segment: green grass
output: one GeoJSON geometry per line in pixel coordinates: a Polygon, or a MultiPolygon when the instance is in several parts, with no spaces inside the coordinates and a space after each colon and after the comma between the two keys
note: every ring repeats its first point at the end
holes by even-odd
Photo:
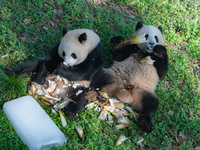
{"type": "MultiPolygon", "coordinates": [[[[114,36],[120,35],[125,38],[131,36],[135,31],[135,25],[140,19],[146,24],[150,24],[156,26],[162,26],[166,46],[168,50],[169,58],[169,72],[165,80],[159,83],[156,93],[160,100],[159,110],[155,114],[153,118],[153,122],[156,126],[155,130],[149,134],[143,132],[138,129],[136,125],[132,125],[127,129],[121,131],[117,131],[114,126],[117,122],[111,123],[101,121],[97,119],[98,113],[91,110],[83,110],[79,116],[79,120],[75,122],[67,119],[68,125],[62,128],[58,114],[51,114],[50,110],[47,106],[43,106],[47,112],[56,124],[63,132],[69,141],[60,149],[139,149],[142,147],[136,144],[140,138],[144,138],[142,149],[193,149],[200,145],[199,131],[200,131],[200,53],[200,31],[200,19],[199,2],[194,0],[186,0],[182,1],[178,0],[173,1],[161,0],[147,0],[149,1],[140,0],[130,1],[113,0],[106,3],[98,2],[95,4],[90,1],[79,0],[73,1],[66,1],[62,0],[58,2],[52,1],[36,1],[17,1],[9,0],[0,3],[0,66],[10,65],[14,65],[28,59],[44,56],[59,40],[62,35],[62,29],[65,25],[68,29],[85,28],[92,29],[99,34],[103,44],[105,61],[107,66],[110,64],[111,60],[109,52],[109,40],[114,36]],[[80,140],[75,130],[75,125],[82,125],[85,133],[86,138],[85,142],[80,140]],[[120,134],[127,135],[129,139],[116,148],[114,145],[120,134]]],[[[6,118],[2,111],[2,106],[6,99],[1,96],[0,103],[1,108],[0,113],[1,117],[0,122],[0,149],[28,149],[21,141],[6,118]]],[[[26,85],[20,85],[20,87],[26,87],[26,85]]]]}
{"type": "Polygon", "coordinates": [[[22,96],[26,94],[27,92],[28,83],[29,79],[25,74],[21,74],[17,76],[16,76],[12,74],[8,74],[2,70],[0,70],[0,96],[2,100],[7,101],[14,99],[14,98],[22,96]]]}

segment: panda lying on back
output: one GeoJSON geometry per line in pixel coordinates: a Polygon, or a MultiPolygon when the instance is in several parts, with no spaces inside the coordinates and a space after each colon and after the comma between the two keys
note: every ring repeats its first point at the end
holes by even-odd
{"type": "MultiPolygon", "coordinates": [[[[124,41],[125,40],[121,37],[120,36],[112,38],[111,41],[110,51],[114,60],[119,62],[124,60],[130,56],[131,54],[136,53],[139,51],[143,51],[141,52],[145,55],[143,56],[151,54],[153,52],[153,48],[157,45],[161,45],[162,46],[164,44],[162,32],[162,27],[159,26],[158,28],[154,26],[150,25],[145,25],[140,21],[139,21],[136,26],[136,32],[133,36],[137,35],[144,34],[145,37],[147,41],[146,43],[133,44],[129,45],[125,45],[121,48],[116,48],[116,46],[120,43],[124,41]]],[[[156,67],[160,80],[163,80],[166,75],[168,71],[168,58],[164,61],[166,62],[161,62],[157,61],[152,64],[156,67]]]]}
{"type": "MultiPolygon", "coordinates": [[[[32,81],[36,82],[40,84],[43,84],[47,76],[53,73],[59,74],[64,77],[70,81],[80,81],[85,80],[89,82],[93,76],[96,71],[103,66],[103,52],[101,42],[99,37],[96,33],[91,30],[85,29],[79,29],[68,31],[65,29],[63,29],[63,36],[60,41],[49,53],[46,57],[38,59],[23,63],[13,68],[9,67],[6,68],[7,71],[17,74],[24,72],[28,73],[32,73],[32,81]]],[[[77,104],[71,103],[64,109],[65,112],[70,111],[71,113],[75,113],[80,112],[84,105],[86,101],[83,93],[78,95],[78,96],[71,94],[74,101],[76,101],[77,104]]],[[[80,88],[84,90],[84,87],[81,87],[71,92],[75,94],[80,88]]]]}
{"type": "Polygon", "coordinates": [[[145,33],[145,38],[150,42],[136,45],[125,45],[121,47],[117,46],[124,40],[120,37],[116,37],[111,40],[111,53],[113,56],[114,60],[116,60],[110,68],[104,68],[98,71],[94,76],[92,80],[90,85],[92,89],[100,88],[102,91],[106,92],[111,96],[117,97],[119,100],[132,106],[139,114],[136,121],[140,129],[145,130],[143,131],[151,132],[154,128],[151,122],[152,115],[158,108],[159,101],[154,92],[156,88],[158,81],[164,78],[167,73],[168,69],[168,59],[166,47],[162,46],[163,42],[162,34],[159,26],[159,29],[153,26],[146,26],[139,22],[136,28],[137,30],[136,34],[141,34],[145,33]],[[148,56],[154,61],[153,64],[146,63],[142,63],[139,61],[148,56]]]}

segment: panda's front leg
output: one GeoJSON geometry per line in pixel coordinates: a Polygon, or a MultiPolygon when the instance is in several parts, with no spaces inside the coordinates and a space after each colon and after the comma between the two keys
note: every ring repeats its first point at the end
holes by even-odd
{"type": "Polygon", "coordinates": [[[123,44],[124,40],[125,39],[120,36],[116,36],[118,37],[113,37],[110,41],[110,52],[112,56],[113,60],[120,62],[126,59],[131,56],[131,54],[138,52],[139,49],[136,44],[125,45],[123,44]]]}
{"type": "Polygon", "coordinates": [[[32,76],[32,79],[33,81],[38,83],[39,84],[43,84],[45,80],[49,73],[48,72],[46,68],[46,61],[43,60],[39,61],[39,62],[36,68],[37,69],[33,72],[32,76]]]}
{"type": "Polygon", "coordinates": [[[75,121],[77,120],[78,112],[79,114],[84,107],[87,101],[85,97],[85,94],[87,89],[88,88],[80,86],[82,87],[76,87],[78,88],[74,89],[73,88],[69,90],[68,94],[67,98],[68,97],[75,102],[70,102],[63,110],[66,116],[70,118],[70,119],[75,121]]]}
{"type": "Polygon", "coordinates": [[[121,62],[119,61],[122,61],[128,57],[129,56],[126,56],[127,51],[123,49],[125,49],[125,48],[122,43],[124,42],[124,38],[120,37],[122,36],[116,36],[118,37],[113,37],[110,41],[110,52],[113,59],[113,60],[121,62]]]}
{"type": "Polygon", "coordinates": [[[167,50],[164,46],[160,45],[156,45],[153,50],[153,53],[149,56],[151,56],[151,58],[155,60],[154,64],[153,64],[154,66],[157,70],[158,76],[159,74],[159,79],[162,81],[167,74],[168,70],[168,59],[167,50]]]}

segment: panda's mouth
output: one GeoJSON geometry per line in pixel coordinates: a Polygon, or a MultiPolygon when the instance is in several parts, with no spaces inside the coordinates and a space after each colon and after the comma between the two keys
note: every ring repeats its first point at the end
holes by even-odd
{"type": "Polygon", "coordinates": [[[71,66],[69,63],[63,62],[63,66],[66,68],[72,67],[71,66]]]}
{"type": "Polygon", "coordinates": [[[148,47],[147,45],[147,52],[152,53],[153,52],[153,48],[155,47],[152,46],[148,47]]]}

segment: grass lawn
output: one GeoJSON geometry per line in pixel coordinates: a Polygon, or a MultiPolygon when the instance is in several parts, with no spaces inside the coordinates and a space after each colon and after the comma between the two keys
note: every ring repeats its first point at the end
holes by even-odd
{"type": "MultiPolygon", "coordinates": [[[[52,0],[47,1],[41,0],[30,1],[20,0],[7,0],[0,3],[0,65],[2,68],[7,65],[14,65],[26,60],[43,56],[59,41],[62,35],[62,29],[65,25],[69,30],[79,28],[87,28],[92,29],[99,34],[103,43],[105,63],[108,66],[112,61],[109,52],[109,41],[114,36],[120,35],[126,38],[131,36],[135,31],[135,25],[140,19],[146,24],[150,24],[156,26],[162,26],[166,46],[168,50],[169,60],[169,71],[165,80],[159,83],[156,93],[160,100],[159,110],[154,114],[153,121],[156,127],[151,133],[145,133],[139,130],[136,125],[132,125],[127,129],[119,131],[115,128],[116,122],[110,123],[96,119],[99,113],[92,110],[83,110],[81,113],[77,122],[72,121],[67,118],[68,125],[62,128],[59,115],[51,113],[51,109],[44,105],[42,106],[65,135],[68,139],[67,143],[60,148],[63,149],[162,149],[200,149],[200,45],[199,47],[200,39],[200,2],[195,0],[177,0],[173,1],[163,0],[133,0],[128,0],[124,1],[118,0],[101,0],[70,0],[60,0],[56,2],[52,0]],[[82,125],[86,138],[85,142],[80,140],[75,130],[75,125],[82,125]],[[116,141],[121,134],[130,138],[118,146],[114,146],[116,141]],[[144,139],[141,144],[136,144],[140,139],[144,139]]],[[[6,99],[10,99],[26,94],[22,92],[27,86],[27,79],[22,76],[18,79],[20,83],[20,90],[14,93],[11,91],[9,94],[2,90],[0,92],[0,149],[28,149],[16,134],[11,125],[2,111],[2,106],[6,99]]]]}

